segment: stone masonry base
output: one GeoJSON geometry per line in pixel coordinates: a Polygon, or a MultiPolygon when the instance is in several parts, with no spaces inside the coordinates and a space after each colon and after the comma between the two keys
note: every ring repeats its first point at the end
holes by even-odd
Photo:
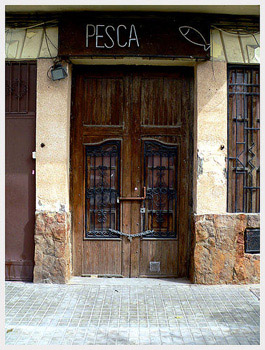
{"type": "MultiPolygon", "coordinates": [[[[260,220],[258,214],[225,214],[221,215],[211,214],[205,214],[203,215],[194,215],[193,238],[192,244],[190,274],[191,282],[199,284],[251,284],[260,282],[260,258],[259,254],[246,254],[244,248],[244,233],[246,228],[260,228],[260,220]]],[[[70,213],[64,212],[37,212],[36,217],[35,240],[35,256],[34,279],[34,283],[66,283],[70,280],[71,268],[70,222],[70,213]]]]}
{"type": "Polygon", "coordinates": [[[70,214],[65,212],[37,212],[36,215],[35,238],[35,256],[34,279],[34,283],[67,283],[70,278],[70,262],[71,258],[70,235],[70,214]]]}
{"type": "Polygon", "coordinates": [[[194,215],[194,232],[191,265],[191,282],[199,284],[235,284],[260,283],[260,258],[259,254],[246,254],[244,250],[244,232],[246,228],[260,228],[259,214],[226,214],[222,215],[207,214],[203,215],[194,215]]]}

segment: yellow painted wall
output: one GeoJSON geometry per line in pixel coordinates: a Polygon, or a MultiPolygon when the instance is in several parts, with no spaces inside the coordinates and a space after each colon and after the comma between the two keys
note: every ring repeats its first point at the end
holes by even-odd
{"type": "Polygon", "coordinates": [[[28,59],[45,58],[56,57],[58,50],[58,28],[54,27],[48,28],[46,30],[46,35],[42,27],[35,27],[37,28],[25,29],[13,29],[7,28],[5,34],[5,55],[6,59],[28,59]]]}
{"type": "Polygon", "coordinates": [[[36,210],[40,211],[44,210],[51,211],[69,210],[69,190],[70,128],[70,112],[71,90],[71,72],[68,68],[69,75],[65,80],[53,81],[47,77],[47,71],[52,64],[52,60],[42,59],[37,60],[37,108],[36,131],[36,210]],[[41,147],[42,142],[45,146],[41,147]]]}
{"type": "Polygon", "coordinates": [[[227,66],[225,62],[204,62],[196,64],[195,71],[196,109],[197,119],[197,130],[195,130],[197,138],[197,143],[195,152],[197,152],[197,163],[195,160],[195,167],[197,167],[197,177],[196,192],[193,197],[197,199],[194,205],[195,212],[199,214],[212,213],[217,213],[221,214],[226,212],[226,195],[227,191],[226,184],[226,168],[227,146],[227,66]]]}

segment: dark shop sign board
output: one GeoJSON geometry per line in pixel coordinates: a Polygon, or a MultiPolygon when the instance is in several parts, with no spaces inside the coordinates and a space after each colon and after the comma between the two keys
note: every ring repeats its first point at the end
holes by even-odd
{"type": "Polygon", "coordinates": [[[91,15],[79,17],[75,15],[64,17],[61,21],[59,27],[59,56],[80,57],[89,57],[91,56],[100,57],[104,56],[109,57],[142,57],[208,59],[210,58],[210,27],[208,22],[191,15],[180,14],[173,16],[166,16],[154,18],[124,17],[120,16],[114,17],[96,17],[91,15]]]}

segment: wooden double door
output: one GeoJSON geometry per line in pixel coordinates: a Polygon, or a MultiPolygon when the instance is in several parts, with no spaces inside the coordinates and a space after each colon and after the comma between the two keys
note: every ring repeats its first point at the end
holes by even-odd
{"type": "Polygon", "coordinates": [[[192,152],[193,98],[193,69],[185,67],[152,68],[142,67],[87,67],[75,66],[73,72],[73,97],[71,139],[71,193],[73,232],[73,275],[91,276],[89,275],[135,277],[176,277],[187,276],[189,261],[189,214],[192,208],[192,152]]]}

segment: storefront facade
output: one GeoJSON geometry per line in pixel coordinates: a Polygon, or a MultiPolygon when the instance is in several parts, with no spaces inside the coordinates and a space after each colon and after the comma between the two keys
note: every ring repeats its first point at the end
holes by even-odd
{"type": "MultiPolygon", "coordinates": [[[[21,128],[16,124],[23,117],[27,122],[36,116],[34,159],[25,172],[35,183],[34,192],[31,196],[35,201],[35,231],[28,225],[28,233],[22,237],[24,250],[13,248],[15,229],[10,227],[16,192],[10,200],[7,220],[6,279],[20,279],[23,274],[35,282],[67,283],[71,276],[148,277],[189,277],[193,283],[259,283],[259,277],[259,66],[258,16],[227,16],[210,13],[179,13],[177,7],[173,12],[92,12],[52,13],[55,21],[40,26],[30,23],[23,29],[22,16],[9,12],[9,27],[6,34],[6,55],[9,79],[6,99],[8,127],[7,140],[12,147],[13,129],[21,128]],[[34,87],[21,89],[29,80],[29,61],[36,68],[36,106],[27,103],[34,87]],[[64,69],[64,79],[53,80],[51,75],[60,63],[64,69]],[[33,248],[25,254],[30,239],[33,248]],[[237,28],[237,34],[231,34],[233,25],[237,28]],[[20,18],[20,26],[11,27],[20,18]]],[[[16,182],[9,171],[6,184],[12,190],[16,182]]],[[[11,156],[7,155],[8,163],[13,170],[11,156]]],[[[28,216],[19,222],[28,222],[28,216]]],[[[11,198],[9,190],[5,197],[11,198]]]]}

